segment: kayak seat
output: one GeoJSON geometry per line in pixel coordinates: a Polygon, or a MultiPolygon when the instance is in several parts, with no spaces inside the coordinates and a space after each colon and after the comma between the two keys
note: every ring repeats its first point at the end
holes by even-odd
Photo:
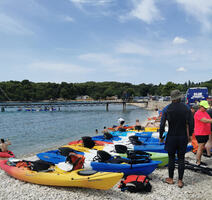
{"type": "Polygon", "coordinates": [[[97,173],[97,171],[93,170],[82,170],[77,172],[79,176],[80,175],[85,176],[89,176],[97,173]]]}

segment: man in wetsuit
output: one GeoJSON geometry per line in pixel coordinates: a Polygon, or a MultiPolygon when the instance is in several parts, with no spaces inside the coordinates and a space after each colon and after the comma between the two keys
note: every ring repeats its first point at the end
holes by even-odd
{"type": "Polygon", "coordinates": [[[169,158],[168,169],[169,177],[165,179],[165,182],[169,184],[174,184],[173,177],[174,177],[175,161],[175,155],[177,152],[178,164],[178,187],[182,188],[184,184],[183,185],[184,166],[185,168],[184,160],[188,142],[193,132],[194,127],[193,118],[190,109],[184,104],[180,102],[182,97],[182,95],[179,90],[174,90],[172,91],[171,92],[171,97],[172,103],[168,105],[166,109],[165,109],[161,119],[160,126],[160,141],[163,142],[164,138],[163,139],[163,134],[165,130],[165,125],[167,120],[168,122],[168,130],[167,137],[165,143],[165,149],[167,150],[169,158]]]}

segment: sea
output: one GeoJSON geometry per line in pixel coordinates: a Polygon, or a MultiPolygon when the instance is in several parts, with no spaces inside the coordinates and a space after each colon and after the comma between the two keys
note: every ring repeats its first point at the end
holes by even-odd
{"type": "Polygon", "coordinates": [[[127,105],[126,110],[123,110],[123,106],[118,104],[109,104],[109,111],[106,111],[106,105],[75,105],[64,107],[60,107],[60,109],[56,107],[54,111],[28,111],[24,110],[20,111],[16,108],[6,108],[4,112],[0,112],[0,138],[9,139],[13,145],[9,145],[9,150],[13,151],[16,157],[20,157],[45,151],[48,149],[55,149],[62,145],[64,145],[71,141],[81,139],[82,136],[96,136],[96,128],[98,131],[98,135],[102,134],[101,132],[105,126],[110,128],[114,125],[118,125],[118,119],[121,118],[125,119],[125,125],[134,125],[137,118],[142,122],[146,121],[146,119],[154,113],[152,111],[131,105],[127,105]]]}

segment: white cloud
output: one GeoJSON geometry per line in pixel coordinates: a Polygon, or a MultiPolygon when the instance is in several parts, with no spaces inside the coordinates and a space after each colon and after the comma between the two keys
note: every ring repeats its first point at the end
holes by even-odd
{"type": "Polygon", "coordinates": [[[175,37],[173,41],[173,44],[183,44],[187,42],[187,40],[183,38],[179,37],[175,37]]]}
{"type": "Polygon", "coordinates": [[[159,10],[156,6],[155,4],[155,0],[142,0],[144,1],[138,0],[133,0],[134,8],[131,12],[124,16],[119,17],[121,18],[119,19],[124,20],[131,18],[136,18],[145,22],[146,23],[150,24],[151,23],[154,21],[161,20],[162,18],[159,10]]]}
{"type": "Polygon", "coordinates": [[[100,63],[104,65],[110,66],[112,65],[116,65],[120,63],[120,60],[118,59],[113,58],[111,55],[98,53],[87,53],[89,54],[84,54],[79,56],[80,59],[83,60],[92,62],[96,62],[100,63]]]}
{"type": "Polygon", "coordinates": [[[185,10],[188,14],[194,17],[195,19],[201,23],[204,31],[210,31],[212,28],[211,18],[212,16],[212,1],[210,0],[176,0],[176,2],[180,4],[185,10]]]}
{"type": "Polygon", "coordinates": [[[22,23],[15,19],[11,17],[4,14],[0,14],[0,32],[16,34],[21,35],[30,35],[35,34],[32,31],[25,27],[22,23]]]}
{"type": "Polygon", "coordinates": [[[75,21],[72,17],[68,16],[66,16],[62,19],[65,21],[70,22],[74,22],[75,21]]]}
{"type": "Polygon", "coordinates": [[[92,71],[92,69],[87,68],[76,65],[71,64],[67,63],[55,63],[43,61],[41,62],[35,62],[30,64],[29,67],[30,69],[39,70],[53,71],[57,72],[72,73],[79,74],[83,73],[84,74],[92,71]]]}
{"type": "Polygon", "coordinates": [[[138,43],[129,42],[126,42],[119,44],[116,50],[118,53],[129,54],[147,55],[150,55],[150,50],[148,48],[144,47],[143,46],[138,44],[138,43]]]}
{"type": "Polygon", "coordinates": [[[184,67],[180,67],[176,69],[176,71],[181,72],[186,72],[187,71],[184,67]]]}

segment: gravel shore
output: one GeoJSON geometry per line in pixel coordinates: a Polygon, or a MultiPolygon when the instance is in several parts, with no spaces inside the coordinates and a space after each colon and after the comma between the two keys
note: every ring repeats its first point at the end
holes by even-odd
{"type": "MultiPolygon", "coordinates": [[[[117,199],[119,200],[130,199],[137,200],[135,199],[154,200],[166,200],[164,199],[174,200],[178,199],[185,200],[208,200],[212,199],[212,176],[202,174],[188,170],[185,170],[184,179],[185,186],[181,189],[177,187],[177,184],[171,185],[162,182],[168,176],[168,171],[166,167],[165,168],[157,169],[149,176],[153,179],[149,182],[152,184],[152,191],[149,193],[131,193],[126,191],[122,192],[118,188],[118,184],[108,191],[80,188],[50,187],[27,183],[17,180],[7,175],[4,171],[0,170],[0,177],[1,181],[0,188],[0,199],[4,200],[8,200],[12,199],[21,200],[25,199],[28,200],[37,200],[35,199],[44,200],[62,200],[70,199],[95,200],[117,199]]],[[[195,161],[195,155],[190,152],[186,154],[186,160],[193,162],[195,161]]],[[[212,167],[212,158],[207,158],[203,157],[203,161],[207,163],[209,167],[212,167]]],[[[177,169],[175,171],[175,182],[177,182],[177,174],[178,176],[177,169]]]]}

